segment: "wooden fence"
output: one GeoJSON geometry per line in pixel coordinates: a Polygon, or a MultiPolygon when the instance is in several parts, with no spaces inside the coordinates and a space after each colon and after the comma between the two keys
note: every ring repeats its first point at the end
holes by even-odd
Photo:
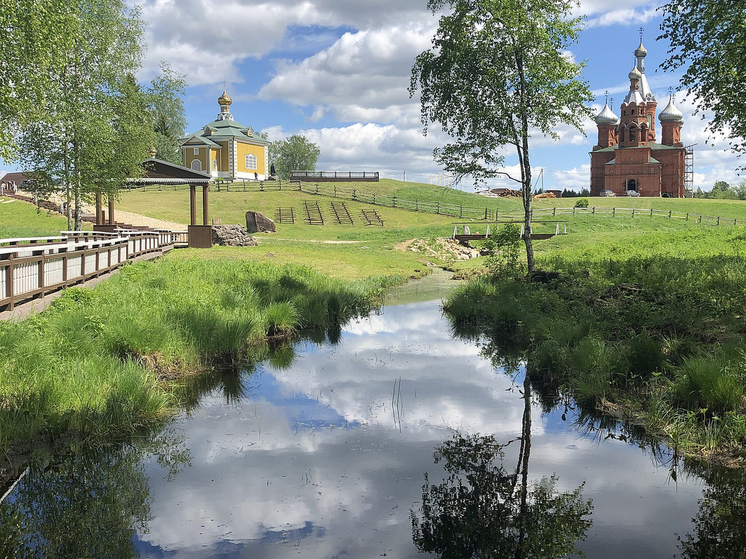
{"type": "MultiPolygon", "coordinates": [[[[231,183],[222,183],[221,188],[228,191],[258,192],[271,191],[299,191],[304,193],[344,199],[382,206],[436,214],[462,219],[469,219],[494,222],[499,221],[511,221],[523,219],[523,215],[501,212],[497,206],[493,208],[449,203],[437,201],[402,198],[394,195],[383,195],[369,192],[365,189],[339,187],[335,185],[296,181],[236,181],[231,183]]],[[[532,213],[537,216],[551,214],[553,218],[558,215],[608,215],[612,217],[662,217],[670,219],[681,219],[692,222],[716,226],[723,225],[737,225],[737,219],[671,211],[637,208],[595,207],[583,208],[568,207],[534,208],[532,213]]],[[[164,189],[189,188],[183,185],[178,187],[161,187],[164,189]]],[[[147,190],[162,189],[159,187],[147,187],[147,190]]]]}
{"type": "Polygon", "coordinates": [[[110,272],[129,260],[151,253],[162,252],[176,246],[187,246],[187,232],[155,231],[122,231],[115,233],[93,232],[62,232],[61,236],[32,238],[0,239],[0,309],[12,310],[18,303],[36,297],[42,297],[47,294],[110,272]]]}

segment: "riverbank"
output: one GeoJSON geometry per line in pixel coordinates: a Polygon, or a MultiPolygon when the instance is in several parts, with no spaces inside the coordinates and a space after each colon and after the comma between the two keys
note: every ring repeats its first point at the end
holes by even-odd
{"type": "Polygon", "coordinates": [[[509,365],[524,362],[532,379],[590,409],[640,425],[651,435],[663,437],[677,453],[732,465],[743,465],[746,440],[746,353],[744,315],[746,311],[746,260],[741,250],[745,232],[739,227],[726,232],[685,233],[678,235],[650,236],[643,245],[616,251],[612,244],[598,246],[594,254],[569,250],[541,260],[539,266],[547,272],[533,279],[507,274],[478,278],[452,295],[444,305],[458,333],[466,337],[481,338],[496,361],[509,365]]]}
{"type": "Polygon", "coordinates": [[[388,280],[376,279],[354,282],[333,280],[305,267],[227,260],[168,259],[125,266],[120,273],[93,289],[70,288],[45,312],[21,322],[0,323],[0,455],[13,451],[27,451],[40,442],[69,438],[88,440],[113,440],[138,432],[164,420],[178,408],[178,378],[215,368],[236,367],[256,354],[263,356],[301,330],[312,329],[334,336],[341,323],[353,316],[366,313],[377,303],[388,280]]]}

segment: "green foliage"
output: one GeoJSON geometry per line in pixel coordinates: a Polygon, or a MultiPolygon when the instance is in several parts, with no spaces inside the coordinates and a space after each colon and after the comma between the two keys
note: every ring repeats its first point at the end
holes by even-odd
{"type": "MultiPolygon", "coordinates": [[[[58,2],[52,7],[42,0],[34,0],[28,4],[50,8],[41,12],[54,31],[40,31],[34,27],[26,32],[23,26],[4,30],[24,53],[17,59],[18,67],[13,68],[15,76],[35,76],[29,81],[44,89],[32,96],[33,108],[27,112],[18,110],[12,120],[19,130],[17,145],[20,164],[31,173],[37,193],[64,192],[68,209],[74,207],[74,217],[68,214],[68,229],[80,227],[80,214],[85,197],[95,192],[115,193],[127,176],[138,176],[140,162],[145,158],[152,141],[145,119],[146,98],[133,77],[140,68],[142,25],[138,9],[130,10],[123,0],[80,0],[76,2],[58,2]],[[36,53],[46,62],[41,66],[31,53],[36,53]],[[45,41],[48,35],[52,35],[50,42],[45,41]]],[[[15,93],[12,97],[14,104],[22,96],[15,93]]]]}
{"type": "Polygon", "coordinates": [[[744,386],[743,379],[733,372],[727,361],[711,357],[692,357],[683,363],[680,374],[675,386],[675,393],[674,398],[676,403],[689,409],[707,409],[710,413],[722,416],[727,412],[737,410],[741,407],[744,394],[744,386]]]}
{"type": "Polygon", "coordinates": [[[558,477],[543,478],[529,485],[527,481],[528,460],[521,462],[516,470],[503,465],[505,454],[503,448],[492,436],[464,436],[456,433],[452,440],[446,441],[435,450],[435,463],[442,462],[447,478],[439,484],[430,484],[426,474],[420,511],[411,513],[413,540],[420,552],[432,552],[445,559],[522,557],[549,558],[563,557],[578,553],[575,543],[583,539],[592,522],[588,519],[593,505],[582,496],[582,486],[570,491],[562,492],[557,489],[558,477]],[[525,473],[519,479],[518,472],[522,467],[525,473]]]}
{"type": "MultiPolygon", "coordinates": [[[[0,453],[25,445],[43,434],[58,438],[67,434],[98,441],[133,432],[157,423],[173,411],[174,393],[157,382],[157,377],[172,378],[216,367],[233,366],[267,355],[263,348],[268,336],[287,338],[298,333],[303,324],[333,331],[342,321],[370,310],[379,287],[372,282],[349,285],[325,277],[307,268],[226,260],[216,261],[166,259],[124,267],[117,275],[93,289],[68,288],[47,311],[19,323],[0,323],[0,453]]],[[[282,353],[277,358],[286,362],[293,357],[282,353]]]]}
{"type": "Polygon", "coordinates": [[[168,64],[162,62],[160,73],[152,79],[148,94],[149,114],[152,128],[155,134],[155,146],[158,158],[179,165],[183,163],[179,140],[183,135],[186,124],[186,120],[182,98],[187,85],[185,76],[171,69],[168,64]]]}
{"type": "Polygon", "coordinates": [[[743,104],[742,93],[746,87],[746,72],[744,68],[744,53],[746,49],[746,31],[743,24],[746,13],[746,6],[741,2],[730,0],[671,0],[660,8],[663,13],[662,38],[670,42],[670,55],[663,65],[664,69],[674,71],[685,70],[680,85],[693,96],[699,112],[707,111],[708,119],[707,128],[713,133],[723,133],[730,138],[732,149],[741,154],[746,148],[746,111],[743,104]]]}
{"type": "Polygon", "coordinates": [[[589,200],[586,198],[579,198],[581,199],[577,200],[574,207],[579,208],[585,208],[589,207],[589,200]]]}
{"type": "Polygon", "coordinates": [[[284,179],[288,179],[291,171],[298,170],[315,170],[320,151],[319,147],[304,136],[296,134],[284,140],[274,142],[270,145],[269,152],[270,161],[275,165],[276,171],[280,178],[284,179]]]}
{"type": "Polygon", "coordinates": [[[520,270],[519,255],[520,257],[520,228],[515,224],[509,223],[491,234],[490,239],[494,245],[491,254],[488,255],[486,263],[487,267],[493,275],[507,274],[516,275],[520,270]]]}
{"type": "MultiPolygon", "coordinates": [[[[427,132],[428,123],[439,122],[446,133],[459,140],[434,151],[436,161],[455,174],[457,181],[468,175],[472,177],[476,185],[491,177],[505,175],[521,185],[527,225],[530,215],[532,186],[529,141],[529,130],[534,128],[556,139],[555,126],[565,123],[582,131],[583,117],[590,116],[587,104],[593,99],[587,84],[578,78],[582,67],[563,54],[578,38],[581,19],[570,17],[578,2],[570,0],[430,0],[428,6],[435,14],[448,7],[453,11],[441,16],[432,47],[418,56],[412,70],[410,96],[420,91],[422,121],[427,132]],[[510,177],[502,168],[504,160],[500,150],[506,145],[516,149],[520,165],[520,177],[510,177]]],[[[530,236],[525,236],[528,271],[533,272],[534,260],[530,236]]]]}

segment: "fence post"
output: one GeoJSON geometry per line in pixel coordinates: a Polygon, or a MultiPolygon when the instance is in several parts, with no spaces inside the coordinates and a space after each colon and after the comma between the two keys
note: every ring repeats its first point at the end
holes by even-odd
{"type": "Polygon", "coordinates": [[[485,207],[484,218],[485,221],[489,220],[488,219],[488,211],[487,207],[485,207]]]}
{"type": "Polygon", "coordinates": [[[497,223],[499,220],[499,207],[496,207],[495,216],[495,222],[497,223]]]}
{"type": "Polygon", "coordinates": [[[556,206],[554,206],[553,209],[553,217],[557,216],[556,215],[556,206]]]}
{"type": "Polygon", "coordinates": [[[612,209],[612,217],[615,217],[615,212],[616,208],[614,206],[612,209]]]}
{"type": "Polygon", "coordinates": [[[717,224],[719,227],[720,223],[720,216],[718,216],[717,219],[717,224]]]}
{"type": "Polygon", "coordinates": [[[13,283],[14,275],[14,268],[13,261],[16,254],[10,254],[8,258],[8,265],[6,268],[6,279],[7,291],[10,302],[8,308],[13,311],[14,305],[14,281],[13,283]]]}
{"type": "Polygon", "coordinates": [[[635,208],[632,208],[632,218],[636,217],[635,216],[635,208]]]}
{"type": "Polygon", "coordinates": [[[576,215],[576,207],[573,207],[573,215],[576,215]]]}
{"type": "Polygon", "coordinates": [[[462,218],[463,218],[463,206],[461,203],[460,208],[460,213],[459,217],[462,218]]]}
{"type": "MultiPolygon", "coordinates": [[[[319,191],[319,187],[318,183],[316,183],[315,194],[318,195],[319,191]]],[[[335,175],[336,177],[336,173],[335,171],[335,175]]]]}
{"type": "Polygon", "coordinates": [[[337,195],[337,188],[335,184],[334,186],[334,196],[336,199],[337,195]]]}
{"type": "Polygon", "coordinates": [[[687,211],[686,217],[686,221],[689,221],[689,214],[687,211]]]}
{"type": "Polygon", "coordinates": [[[440,201],[438,201],[437,204],[437,208],[436,212],[439,216],[440,212],[440,201]]]}
{"type": "Polygon", "coordinates": [[[702,220],[702,215],[700,215],[699,218],[698,222],[701,224],[702,220]]]}
{"type": "Polygon", "coordinates": [[[592,208],[592,215],[595,215],[595,210],[596,210],[595,206],[593,207],[592,208]]]}
{"type": "Polygon", "coordinates": [[[415,199],[415,211],[419,211],[418,208],[418,199],[415,199]]]}
{"type": "Polygon", "coordinates": [[[394,194],[393,199],[393,207],[396,208],[396,197],[394,194]]]}
{"type": "Polygon", "coordinates": [[[356,189],[353,189],[352,192],[352,199],[355,200],[356,200],[356,189]]]}

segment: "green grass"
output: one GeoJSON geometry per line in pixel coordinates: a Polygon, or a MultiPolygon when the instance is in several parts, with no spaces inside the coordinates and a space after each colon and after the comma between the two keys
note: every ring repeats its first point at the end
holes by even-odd
{"type": "Polygon", "coordinates": [[[166,380],[217,367],[234,366],[267,354],[266,343],[286,340],[304,328],[336,335],[340,323],[355,315],[367,313],[382,292],[382,283],[373,281],[345,283],[321,275],[310,268],[233,260],[204,260],[197,258],[179,258],[130,265],[94,289],[70,288],[46,311],[22,322],[0,323],[0,452],[27,447],[40,438],[108,439],[130,434],[160,421],[176,408],[178,390],[166,380]]]}
{"type": "Polygon", "coordinates": [[[18,200],[0,196],[0,238],[56,236],[62,231],[67,230],[67,219],[61,215],[50,213],[45,210],[39,210],[31,204],[18,200]]]}

